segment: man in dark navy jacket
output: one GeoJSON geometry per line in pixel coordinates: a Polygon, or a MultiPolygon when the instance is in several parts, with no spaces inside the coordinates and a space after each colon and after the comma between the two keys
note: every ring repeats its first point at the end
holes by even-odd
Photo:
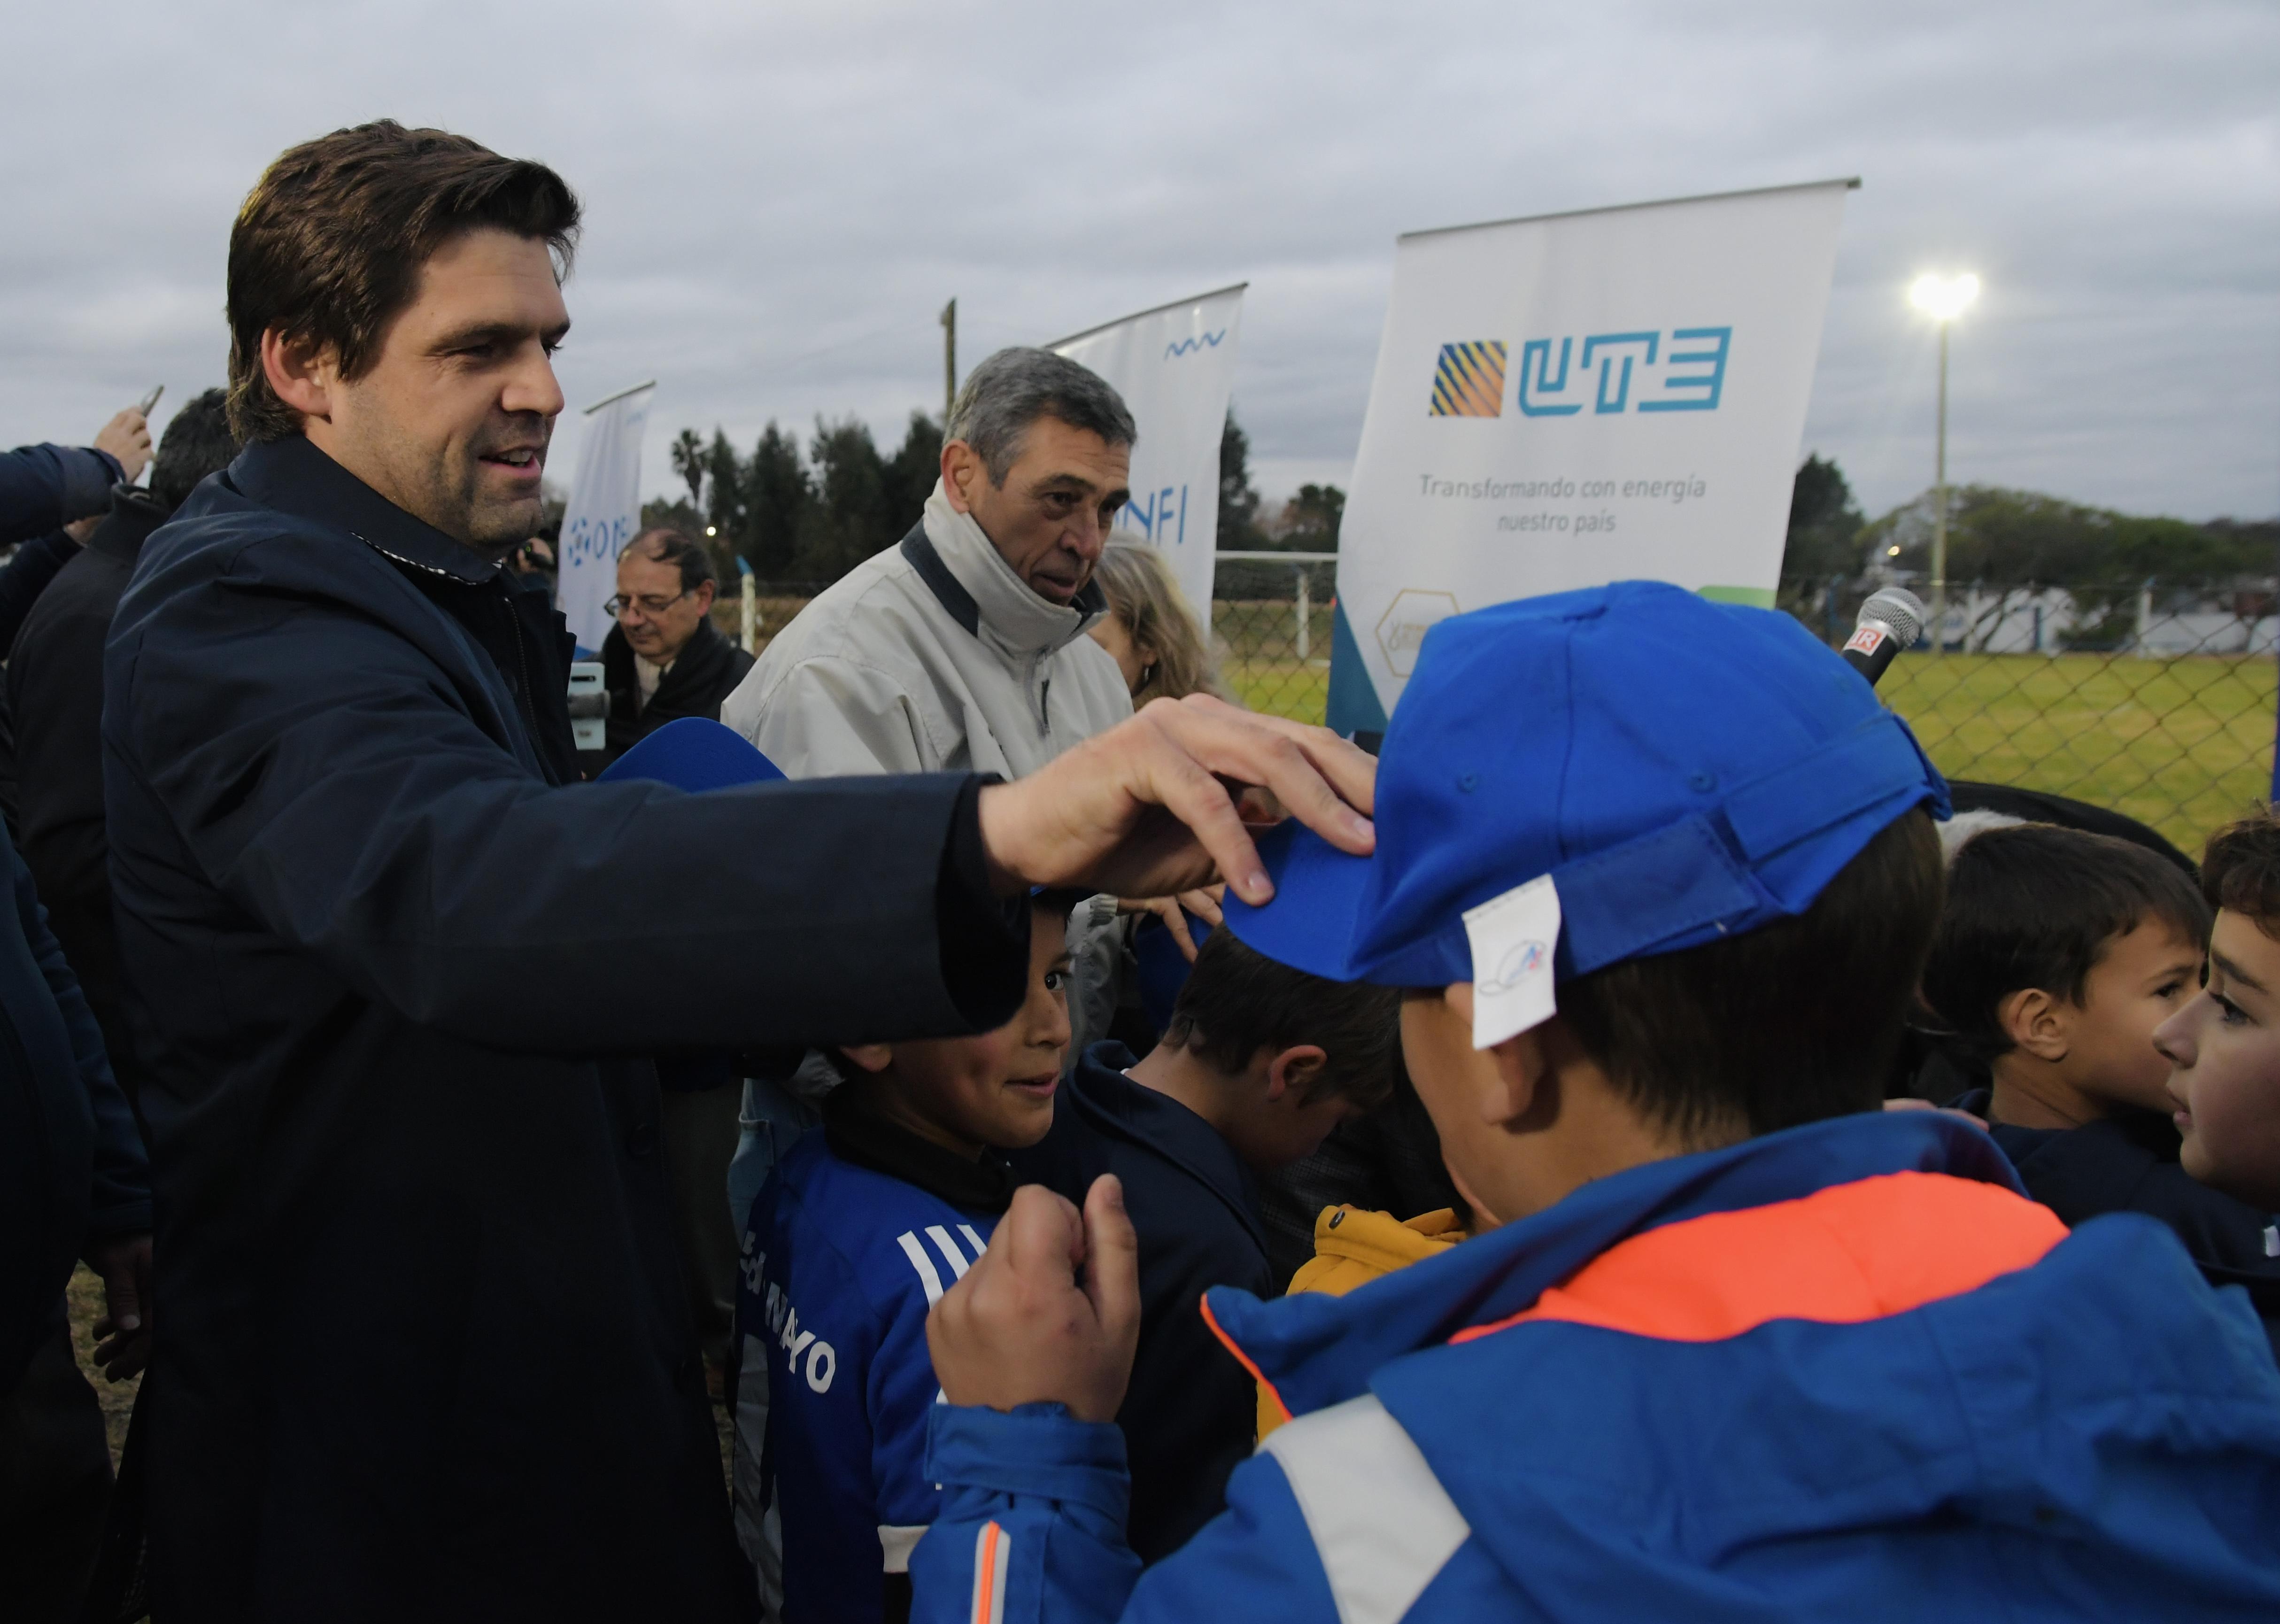
{"type": "Polygon", "coordinates": [[[149,1491],[157,1613],[168,1619],[738,1619],[753,1605],[735,1545],[659,1166],[656,1053],[944,1035],[999,1023],[1023,992],[1028,885],[1078,880],[1123,894],[1165,895],[1219,867],[1238,895],[1264,895],[1264,871],[1217,776],[1261,782],[1344,846],[1367,849],[1370,767],[1331,736],[1202,704],[1159,708],[1017,785],[959,775],[755,786],[690,796],[656,783],[579,784],[564,697],[570,641],[554,611],[500,566],[538,522],[540,465],[562,399],[548,358],[569,325],[559,290],[578,209],[558,176],[451,135],[383,123],[336,133],[283,154],[240,211],[229,250],[231,418],[249,449],[147,542],[107,648],[104,731],[111,861],[132,1016],[151,1063],[142,1098],[152,1149],[164,1334],[150,1370],[149,1491]]]}

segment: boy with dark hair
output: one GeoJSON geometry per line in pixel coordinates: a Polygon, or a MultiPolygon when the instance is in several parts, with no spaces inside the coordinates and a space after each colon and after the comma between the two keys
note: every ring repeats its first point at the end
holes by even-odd
{"type": "MultiPolygon", "coordinates": [[[[2153,1040],[2174,1068],[2167,1087],[2183,1138],[2182,1164],[2193,1178],[2268,1215],[2280,1208],[2280,820],[2270,808],[2220,831],[2209,840],[2201,872],[2205,896],[2216,912],[2211,934],[2207,983],[2200,994],[2161,1026],[2153,1040]]],[[[2280,1230],[2265,1229],[2267,1256],[2280,1255],[2280,1230]]]]}
{"type": "Polygon", "coordinates": [[[1383,744],[1374,856],[1352,859],[1295,834],[1269,859],[1281,888],[1267,907],[1228,906],[1228,927],[1255,948],[1321,974],[1403,988],[1403,1054],[1482,1234],[1344,1297],[1211,1297],[1215,1320],[1293,1415],[1229,1481],[1228,1513],[1143,1577],[1122,1544],[1115,1409],[1134,1321],[1129,1230],[1105,1180],[1075,1210],[1024,1191],[985,1258],[935,1311],[929,1337],[949,1404],[935,1416],[929,1463],[946,1505],[913,1566],[924,1619],[1607,1619],[2242,1616],[2280,1605],[2269,1508],[2280,1501],[2280,1379],[2245,1307],[2209,1291],[2168,1230],[2132,1214],[2099,1219],[2069,1237],[1979,1130],[1945,1112],[1881,1111],[1882,1080],[1939,912],[1942,784],[1903,726],[1834,655],[1788,617],[1633,581],[1449,618],[1430,631],[1383,744]]]}
{"type": "Polygon", "coordinates": [[[1114,1041],[1092,1044],[1069,1078],[1065,1104],[1043,1143],[1013,1158],[1017,1172],[1077,1201],[1103,1173],[1117,1175],[1137,1235],[1142,1318],[1131,1381],[1118,1415],[1132,1475],[1128,1542],[1144,1562],[1169,1555],[1221,1509],[1227,1476],[1252,1448],[1257,1398],[1252,1374],[1215,1339],[1200,1308],[1206,1289],[1225,1285],[1269,1297],[1277,1292],[1254,1176],[1309,1156],[1340,1120],[1384,1100],[1398,1066],[1398,997],[1390,989],[1342,984],[1273,961],[1220,929],[1206,937],[1174,1005],[1163,1040],[1142,1060],[1114,1041]]]}
{"type": "Polygon", "coordinates": [[[2118,839],[2044,824],[2022,824],[1981,833],[1962,846],[1949,866],[1946,903],[1922,976],[1922,998],[1945,1028],[1941,1035],[1961,1066],[1987,1082],[1953,1103],[1999,1127],[2047,1132],[2075,1128],[2130,1111],[2167,1112],[2167,1064],[2151,1044],[2151,1033],[2191,996],[2198,982],[2210,912],[2184,874],[2151,852],[2118,839]]]}
{"type": "Polygon", "coordinates": [[[1937,1036],[1967,1071],[1990,1080],[1951,1103],[1984,1119],[2030,1194],[2072,1227],[2105,1212],[2138,1211],[2168,1222],[2211,1279],[2224,1284],[2266,1268],[2265,1214],[2194,1181],[2179,1164],[2180,1140],[2168,1089],[2169,1061],[2154,1044],[2154,1032],[2196,995],[2211,913],[2191,882],[2174,864],[2130,842],[2050,825],[2025,824],[1980,833],[1962,846],[1949,866],[1947,901],[1922,981],[1923,1001],[1945,1029],[1937,1036]]]}
{"type": "Polygon", "coordinates": [[[756,1197],[745,1230],[736,1333],[743,1360],[736,1388],[736,1495],[738,1535],[759,1572],[762,1610],[770,1620],[874,1621],[908,1615],[907,1554],[935,1516],[940,1494],[921,1466],[928,1412],[939,1397],[923,1337],[928,1310],[981,1254],[1017,1182],[1004,1152],[1036,1143],[1050,1128],[1068,1032],[1064,930],[1073,896],[1048,890],[1032,897],[1029,977],[1025,1002],[1002,1028],[970,1037],[843,1047],[831,1057],[845,1080],[825,1098],[822,1131],[804,1135],[756,1197]]]}

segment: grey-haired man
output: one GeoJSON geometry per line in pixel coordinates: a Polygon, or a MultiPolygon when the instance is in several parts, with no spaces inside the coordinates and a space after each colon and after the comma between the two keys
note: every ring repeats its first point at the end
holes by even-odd
{"type": "Polygon", "coordinates": [[[867,560],[807,605],[774,640],[720,712],[791,778],[967,769],[1020,778],[1132,713],[1127,686],[1113,658],[1083,633],[1105,607],[1090,577],[1115,513],[1126,500],[1134,421],[1116,391],[1092,372],[1048,350],[1001,350],[974,370],[952,405],[937,484],[919,522],[898,544],[867,560]]]}

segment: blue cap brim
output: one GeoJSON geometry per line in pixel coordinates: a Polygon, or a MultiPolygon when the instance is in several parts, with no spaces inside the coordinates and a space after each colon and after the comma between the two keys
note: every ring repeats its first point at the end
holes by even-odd
{"type": "Polygon", "coordinates": [[[693,793],[724,788],[783,780],[787,776],[747,739],[728,727],[705,718],[689,717],[670,721],[639,740],[596,779],[598,783],[648,779],[693,793]]]}
{"type": "Polygon", "coordinates": [[[1373,869],[1373,860],[1341,852],[1293,819],[1258,839],[1256,845],[1276,893],[1264,907],[1251,907],[1229,889],[1223,901],[1224,921],[1238,939],[1265,956],[1292,967],[1341,982],[1359,980],[1354,966],[1363,899],[1373,869]]]}

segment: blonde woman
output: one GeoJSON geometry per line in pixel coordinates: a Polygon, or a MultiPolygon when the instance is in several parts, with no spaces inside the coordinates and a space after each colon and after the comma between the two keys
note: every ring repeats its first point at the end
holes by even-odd
{"type": "MultiPolygon", "coordinates": [[[[1107,543],[1092,574],[1105,596],[1109,611],[1088,629],[1121,669],[1135,710],[1159,697],[1181,698],[1198,692],[1229,699],[1205,631],[1159,550],[1130,532],[1118,532],[1107,543]]],[[[1090,1043],[1114,1035],[1143,1051],[1153,1039],[1152,1023],[1144,1019],[1135,945],[1139,916],[1151,914],[1162,922],[1184,958],[1192,961],[1198,950],[1187,915],[1215,927],[1221,921],[1218,887],[1172,897],[1134,899],[1096,896],[1073,912],[1067,936],[1072,962],[1069,1003],[1074,1037],[1067,1053],[1072,1068],[1090,1043]]]]}
{"type": "Polygon", "coordinates": [[[1122,671],[1136,710],[1156,697],[1179,698],[1199,692],[1229,698],[1205,631],[1159,550],[1126,532],[1112,535],[1092,576],[1105,592],[1110,612],[1090,628],[1090,635],[1114,658],[1122,671]]]}

